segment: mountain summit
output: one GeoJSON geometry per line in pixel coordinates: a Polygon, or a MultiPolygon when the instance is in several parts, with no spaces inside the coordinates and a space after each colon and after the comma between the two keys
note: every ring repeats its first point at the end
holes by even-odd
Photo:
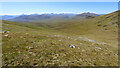
{"type": "Polygon", "coordinates": [[[100,16],[100,15],[93,13],[88,12],[86,13],[78,14],[77,16],[85,17],[90,16],[100,16]]]}

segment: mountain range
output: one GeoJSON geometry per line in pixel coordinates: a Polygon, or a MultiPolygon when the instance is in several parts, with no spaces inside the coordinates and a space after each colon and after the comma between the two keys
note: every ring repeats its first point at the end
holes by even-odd
{"type": "Polygon", "coordinates": [[[66,13],[58,14],[52,14],[54,13],[48,14],[37,14],[37,13],[29,15],[18,15],[20,16],[16,15],[18,16],[14,15],[9,15],[11,16],[7,15],[2,16],[2,19],[5,20],[13,21],[20,22],[37,22],[47,20],[61,20],[72,19],[70,18],[75,19],[75,18],[78,19],[82,17],[83,18],[89,17],[87,18],[93,18],[93,16],[96,17],[97,16],[101,16],[99,14],[91,13],[87,12],[89,13],[75,14],[64,14],[66,13]]]}
{"type": "Polygon", "coordinates": [[[5,20],[7,20],[15,18],[19,16],[20,15],[0,15],[0,19],[5,20]]]}

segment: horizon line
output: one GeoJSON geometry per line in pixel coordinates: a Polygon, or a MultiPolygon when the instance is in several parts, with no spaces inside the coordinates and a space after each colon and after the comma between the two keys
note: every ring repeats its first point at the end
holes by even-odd
{"type": "Polygon", "coordinates": [[[25,13],[13,14],[3,14],[1,13],[0,15],[25,15],[38,14],[80,14],[85,13],[89,13],[102,14],[109,14],[107,13],[101,13],[89,12],[83,12],[79,13],[69,12],[61,12],[57,13],[53,12],[49,12],[45,13],[25,13]]]}

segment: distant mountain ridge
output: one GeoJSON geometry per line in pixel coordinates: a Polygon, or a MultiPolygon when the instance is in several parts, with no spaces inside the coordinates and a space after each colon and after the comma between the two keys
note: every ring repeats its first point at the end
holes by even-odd
{"type": "Polygon", "coordinates": [[[3,20],[13,19],[14,18],[20,16],[18,15],[1,15],[0,18],[3,20]]]}
{"type": "Polygon", "coordinates": [[[101,16],[98,14],[88,12],[86,13],[78,14],[77,16],[85,17],[90,16],[101,16]]]}
{"type": "Polygon", "coordinates": [[[67,13],[56,14],[52,13],[48,14],[36,14],[38,13],[27,15],[24,14],[22,15],[14,17],[16,16],[11,16],[5,17],[7,16],[2,16],[3,20],[13,21],[20,22],[38,22],[36,21],[40,22],[38,21],[51,20],[64,20],[72,18],[74,19],[80,19],[82,17],[93,16],[101,16],[98,14],[93,13],[87,12],[89,13],[75,14],[65,14],[67,13]],[[80,17],[80,18],[79,18],[79,17],[80,17]]]}
{"type": "Polygon", "coordinates": [[[32,22],[36,21],[49,20],[56,20],[54,19],[58,20],[69,19],[71,17],[75,16],[77,14],[40,14],[42,15],[36,14],[32,14],[30,15],[22,15],[12,19],[7,19],[10,21],[23,22],[32,22]]]}

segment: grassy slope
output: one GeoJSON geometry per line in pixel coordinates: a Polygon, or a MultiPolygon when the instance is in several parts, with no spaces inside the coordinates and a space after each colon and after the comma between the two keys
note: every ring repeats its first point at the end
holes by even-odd
{"type": "Polygon", "coordinates": [[[115,26],[118,19],[118,15],[117,12],[115,12],[105,15],[100,16],[95,18],[86,20],[76,19],[65,20],[59,21],[46,21],[37,23],[37,25],[46,27],[48,28],[49,26],[49,28],[57,30],[71,34],[78,35],[90,38],[91,39],[93,39],[100,42],[104,42],[108,44],[113,46],[113,47],[117,48],[117,44],[119,43],[117,43],[118,29],[117,31],[118,27],[116,26],[115,26]]]}
{"type": "MultiPolygon", "coordinates": [[[[70,65],[76,65],[74,66],[83,65],[117,65],[118,56],[117,53],[118,52],[116,48],[117,41],[113,38],[116,38],[117,33],[117,27],[113,27],[110,25],[106,23],[110,21],[110,19],[107,19],[101,22],[102,26],[97,26],[100,23],[96,23],[100,20],[105,18],[101,18],[106,16],[104,16],[100,16],[102,17],[97,17],[96,19],[78,22],[71,21],[61,22],[64,24],[58,23],[51,28],[48,29],[44,27],[37,27],[36,24],[30,25],[32,24],[13,22],[7,21],[3,21],[3,30],[7,30],[10,31],[9,36],[7,37],[3,36],[3,64],[4,66],[9,65],[51,65],[63,65],[61,66],[70,65]],[[98,44],[94,42],[87,41],[80,38],[81,37],[83,37],[93,39],[93,40],[108,43],[106,44],[98,44]],[[102,28],[105,24],[109,25],[106,28],[110,30],[104,30],[106,27],[102,28]],[[76,48],[70,48],[71,43],[72,44],[76,46],[76,48]],[[115,45],[111,45],[114,43],[115,43],[115,45]],[[95,32],[98,31],[99,29],[99,32],[95,32]],[[112,32],[116,31],[115,33],[112,32]],[[115,48],[112,47],[115,46],[115,48]],[[57,29],[56,27],[57,25],[57,29]]],[[[51,24],[50,24],[46,26],[48,27],[49,26],[51,27],[51,24]]]]}

